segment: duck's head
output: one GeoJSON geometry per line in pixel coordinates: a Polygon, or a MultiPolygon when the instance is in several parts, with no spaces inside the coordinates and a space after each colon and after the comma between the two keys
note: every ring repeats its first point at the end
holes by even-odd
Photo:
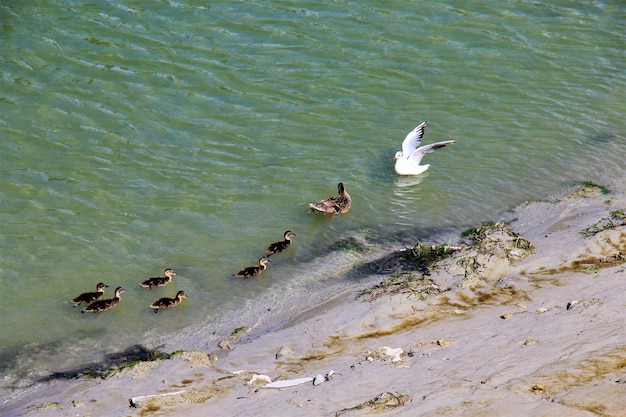
{"type": "Polygon", "coordinates": [[[175,276],[176,274],[172,268],[168,268],[164,270],[164,275],[167,277],[175,276]]]}
{"type": "Polygon", "coordinates": [[[288,240],[293,237],[297,235],[296,234],[290,231],[286,231],[284,234],[284,238],[288,240]]]}
{"type": "Polygon", "coordinates": [[[338,192],[339,194],[343,194],[345,192],[345,188],[343,183],[341,182],[339,183],[338,184],[338,192]]]}
{"type": "Polygon", "coordinates": [[[115,290],[115,296],[118,297],[123,293],[127,291],[125,289],[121,287],[117,287],[115,290]]]}
{"type": "Polygon", "coordinates": [[[259,265],[263,266],[271,262],[267,257],[263,257],[259,259],[259,265]]]}
{"type": "Polygon", "coordinates": [[[99,291],[104,289],[105,288],[109,287],[109,286],[101,282],[96,285],[96,289],[99,291]]]}
{"type": "Polygon", "coordinates": [[[397,160],[402,158],[403,156],[403,152],[401,151],[397,151],[394,156],[394,160],[397,160]]]}
{"type": "Polygon", "coordinates": [[[176,295],[177,298],[188,298],[188,297],[185,293],[185,292],[181,290],[182,291],[178,291],[176,295]]]}

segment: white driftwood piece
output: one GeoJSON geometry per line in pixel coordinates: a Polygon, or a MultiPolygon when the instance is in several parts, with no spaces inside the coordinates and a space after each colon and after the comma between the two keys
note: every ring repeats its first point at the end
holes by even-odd
{"type": "Polygon", "coordinates": [[[295,386],[310,382],[311,382],[315,379],[311,377],[307,377],[303,378],[288,380],[281,380],[270,383],[261,387],[265,389],[272,388],[277,389],[282,388],[286,388],[295,386]]]}
{"type": "Polygon", "coordinates": [[[188,391],[178,391],[170,393],[162,394],[157,394],[141,396],[133,397],[129,399],[130,405],[131,407],[138,408],[143,407],[147,401],[156,398],[171,396],[182,394],[188,391]]]}

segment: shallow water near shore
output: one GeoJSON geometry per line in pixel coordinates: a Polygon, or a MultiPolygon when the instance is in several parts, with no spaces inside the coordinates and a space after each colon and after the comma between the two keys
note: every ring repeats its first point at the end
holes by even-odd
{"type": "Polygon", "coordinates": [[[75,368],[137,343],[168,349],[207,347],[239,326],[260,327],[273,314],[314,304],[360,282],[350,268],[416,240],[443,241],[467,227],[495,219],[527,199],[542,199],[580,180],[602,184],[625,174],[626,134],[624,127],[624,8],[613,1],[584,4],[489,2],[477,6],[460,2],[399,2],[320,5],[316,3],[281,4],[172,2],[149,6],[134,1],[110,3],[36,2],[3,2],[0,62],[0,188],[2,220],[0,250],[1,389],[23,388],[47,374],[75,368]],[[406,134],[422,120],[430,122],[423,143],[456,138],[457,144],[426,156],[432,168],[419,178],[399,178],[394,174],[392,157],[406,134]],[[93,290],[98,281],[127,289],[118,308],[100,315],[81,314],[68,300],[81,292],[93,290]],[[267,244],[280,239],[287,228],[297,234],[291,249],[273,257],[269,271],[254,280],[236,280],[230,274],[257,261],[267,244]],[[341,180],[355,200],[350,213],[330,219],[307,211],[307,202],[334,194],[341,180]],[[181,288],[191,297],[176,308],[154,315],[147,306],[156,298],[173,295],[181,288]],[[160,274],[168,265],[178,272],[172,285],[150,291],[137,286],[146,277],[160,274]]]}

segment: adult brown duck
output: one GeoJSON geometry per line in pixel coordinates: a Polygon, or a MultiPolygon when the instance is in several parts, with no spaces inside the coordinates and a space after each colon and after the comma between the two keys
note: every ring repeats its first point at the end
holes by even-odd
{"type": "Polygon", "coordinates": [[[267,256],[268,257],[272,255],[283,251],[289,247],[291,243],[291,238],[297,236],[292,232],[287,230],[284,234],[284,240],[279,241],[272,243],[267,247],[265,251],[267,256]]]}
{"type": "Polygon", "coordinates": [[[350,209],[352,200],[350,196],[345,189],[344,184],[340,182],[338,185],[338,196],[334,196],[309,204],[309,207],[313,210],[319,211],[330,215],[347,213],[346,212],[350,209]]]}
{"type": "Polygon", "coordinates": [[[75,307],[83,303],[88,304],[99,299],[104,293],[104,289],[109,286],[101,282],[96,285],[96,292],[86,292],[79,295],[71,300],[75,307]]]}
{"type": "Polygon", "coordinates": [[[117,287],[115,291],[115,296],[111,298],[105,299],[97,300],[91,303],[86,307],[82,311],[82,313],[89,312],[94,313],[103,312],[108,310],[116,306],[120,302],[122,293],[127,291],[121,287],[117,287]]]}
{"type": "Polygon", "coordinates": [[[164,276],[158,277],[151,277],[138,284],[142,287],[149,288],[151,289],[156,287],[160,287],[164,286],[168,284],[172,281],[172,277],[176,275],[172,268],[168,268],[164,270],[164,276]]]}
{"type": "Polygon", "coordinates": [[[183,299],[188,298],[188,297],[183,290],[177,292],[176,296],[173,298],[164,297],[157,300],[153,302],[150,306],[150,308],[154,309],[154,313],[158,313],[159,309],[165,309],[174,307],[181,303],[183,299]]]}

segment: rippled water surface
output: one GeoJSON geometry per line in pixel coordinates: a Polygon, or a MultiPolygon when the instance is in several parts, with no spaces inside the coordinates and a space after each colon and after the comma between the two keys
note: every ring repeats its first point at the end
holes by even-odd
{"type": "Polygon", "coordinates": [[[412,241],[443,239],[477,223],[500,219],[506,211],[528,199],[541,199],[577,181],[605,182],[625,174],[626,132],[623,120],[626,108],[625,8],[621,2],[456,1],[208,2],[187,0],[151,2],[113,0],[105,2],[57,1],[3,1],[0,5],[0,178],[1,214],[0,371],[3,388],[26,387],[36,378],[102,359],[103,355],[137,343],[165,348],[213,348],[215,339],[242,325],[250,329],[265,322],[273,313],[306,306],[360,282],[350,268],[412,241]],[[406,134],[424,119],[429,121],[424,143],[456,138],[457,144],[426,156],[432,168],[419,178],[399,178],[394,174],[392,157],[406,134]],[[98,281],[128,289],[118,307],[101,315],[82,314],[68,300],[79,293],[93,289],[98,281]],[[269,271],[257,279],[242,281],[230,276],[240,268],[255,263],[268,243],[280,239],[287,228],[298,234],[290,251],[274,256],[269,271]],[[350,213],[330,219],[307,211],[308,202],[334,194],[341,180],[354,198],[350,213]],[[171,296],[180,288],[190,295],[177,309],[154,315],[147,306],[157,297],[171,296]],[[149,291],[137,283],[169,266],[178,272],[172,285],[149,291]],[[349,236],[366,243],[366,252],[341,250],[349,236]]]}

